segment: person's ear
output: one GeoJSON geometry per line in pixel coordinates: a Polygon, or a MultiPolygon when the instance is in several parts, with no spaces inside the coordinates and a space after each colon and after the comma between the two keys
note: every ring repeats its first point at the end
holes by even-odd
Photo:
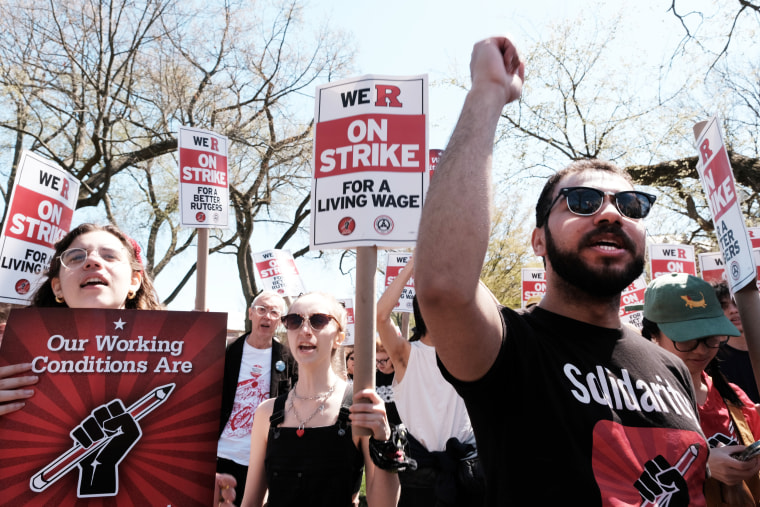
{"type": "Polygon", "coordinates": [[[345,341],[346,333],[342,331],[337,334],[337,335],[334,341],[334,343],[333,348],[336,349],[345,341]]]}
{"type": "Polygon", "coordinates": [[[539,257],[545,257],[546,253],[546,247],[545,228],[549,225],[545,224],[542,228],[534,228],[531,238],[531,242],[533,250],[535,255],[539,257]]]}
{"type": "Polygon", "coordinates": [[[63,296],[61,288],[60,280],[58,277],[54,277],[50,279],[51,288],[54,295],[55,296],[61,298],[63,296]]]}
{"type": "Polygon", "coordinates": [[[138,291],[141,286],[142,282],[142,271],[133,271],[131,279],[130,288],[130,293],[134,294],[138,291]]]}

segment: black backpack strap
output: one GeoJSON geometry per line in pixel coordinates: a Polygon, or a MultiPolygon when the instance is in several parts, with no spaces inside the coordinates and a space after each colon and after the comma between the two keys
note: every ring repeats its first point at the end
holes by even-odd
{"type": "Polygon", "coordinates": [[[349,418],[350,412],[350,407],[353,402],[353,384],[349,383],[346,388],[339,413],[337,423],[339,436],[344,436],[350,426],[350,422],[349,418]]]}

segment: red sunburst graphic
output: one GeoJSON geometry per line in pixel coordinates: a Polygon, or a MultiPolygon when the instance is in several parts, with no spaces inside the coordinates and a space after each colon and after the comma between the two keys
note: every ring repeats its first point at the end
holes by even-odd
{"type": "Polygon", "coordinates": [[[112,361],[147,361],[147,373],[112,374],[40,373],[34,395],[22,410],[0,418],[0,490],[7,505],[126,506],[162,505],[183,506],[204,506],[212,504],[223,362],[223,345],[226,323],[225,314],[201,312],[158,312],[138,310],[78,310],[51,308],[30,308],[12,311],[4,337],[0,365],[36,361],[37,365],[51,364],[55,361],[80,361],[87,356],[112,361]],[[77,498],[79,471],[77,465],[37,494],[30,489],[30,479],[75,445],[69,433],[98,407],[117,398],[129,407],[158,387],[172,383],[177,385],[164,402],[138,421],[143,434],[118,465],[118,493],[111,497],[77,498]],[[97,351],[95,336],[116,335],[123,339],[152,338],[183,343],[179,354],[153,352],[97,351]],[[60,339],[49,339],[56,335],[90,340],[78,351],[59,350],[60,339]],[[170,370],[178,371],[156,372],[160,357],[166,357],[170,370]],[[183,374],[181,366],[188,364],[192,370],[183,374]],[[120,327],[116,325],[117,320],[125,323],[120,327]]]}

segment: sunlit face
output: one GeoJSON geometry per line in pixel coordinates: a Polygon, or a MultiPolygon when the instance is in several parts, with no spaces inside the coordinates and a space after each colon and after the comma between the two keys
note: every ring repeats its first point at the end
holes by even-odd
{"type": "Polygon", "coordinates": [[[284,300],[279,296],[272,294],[265,294],[255,300],[254,305],[250,308],[248,312],[252,325],[251,332],[259,337],[271,340],[274,336],[280,322],[280,318],[284,313],[284,300]],[[261,308],[266,309],[265,313],[261,308]]]}
{"type": "MultiPolygon", "coordinates": [[[[588,293],[606,297],[618,294],[642,272],[644,264],[645,232],[643,221],[628,218],[620,214],[609,196],[605,196],[605,200],[598,212],[590,216],[579,216],[569,211],[565,199],[559,199],[551,209],[546,225],[534,234],[534,248],[538,256],[544,256],[547,262],[547,271],[555,274],[567,283],[588,293]]],[[[591,170],[569,175],[560,181],[555,192],[555,197],[561,188],[576,186],[585,186],[612,192],[631,190],[631,185],[621,176],[609,172],[591,170]]]]}
{"type": "Polygon", "coordinates": [[[301,297],[292,304],[287,312],[301,315],[306,318],[298,329],[288,329],[287,334],[289,347],[300,366],[324,364],[329,369],[334,351],[338,349],[345,338],[345,333],[341,331],[340,326],[334,319],[330,319],[328,324],[320,329],[314,329],[308,320],[311,315],[319,313],[333,316],[337,318],[333,302],[319,294],[308,294],[301,297]]]}
{"type": "Polygon", "coordinates": [[[376,366],[378,370],[382,373],[386,374],[390,374],[394,372],[394,367],[391,361],[387,352],[381,351],[376,351],[376,366]]]}
{"type": "Polygon", "coordinates": [[[63,299],[70,308],[98,308],[117,309],[124,308],[128,295],[137,291],[141,283],[141,274],[132,270],[128,251],[117,237],[106,231],[95,231],[79,235],[68,248],[80,248],[87,251],[86,260],[79,266],[71,268],[61,265],[58,276],[51,279],[51,287],[56,296],[63,299]],[[107,250],[118,252],[117,256],[109,256],[105,259],[100,256],[98,252],[107,250]]]}
{"type": "Polygon", "coordinates": [[[354,375],[354,369],[355,363],[354,352],[352,349],[346,356],[346,369],[348,374],[352,376],[354,375]]]}

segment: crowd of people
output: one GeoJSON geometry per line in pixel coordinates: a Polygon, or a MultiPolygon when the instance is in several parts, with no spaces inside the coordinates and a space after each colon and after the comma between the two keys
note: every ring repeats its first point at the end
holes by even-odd
{"type": "MultiPolygon", "coordinates": [[[[760,505],[760,458],[749,453],[760,436],[760,399],[753,364],[760,366],[760,298],[754,282],[732,294],[726,282],[710,284],[693,275],[667,274],[652,280],[645,291],[642,330],[620,323],[620,293],[644,271],[645,222],[656,197],[635,189],[630,176],[615,164],[601,160],[577,160],[548,179],[536,203],[532,248],[544,260],[547,290],[524,310],[502,306],[479,280],[491,230],[491,173],[493,141],[502,108],[521,97],[525,66],[511,40],[497,36],[475,44],[470,64],[472,83],[456,126],[427,194],[414,255],[377,301],[376,389],[354,389],[354,347],[345,346],[347,311],[330,293],[312,292],[287,301],[274,292],[261,292],[249,306],[250,331],[227,346],[218,439],[214,505],[272,507],[303,505],[357,506],[363,477],[369,506],[586,505],[760,505]],[[415,277],[414,334],[408,340],[392,319],[395,306],[410,278],[415,277]],[[286,339],[275,338],[279,326],[285,326],[286,339]]],[[[60,240],[44,282],[31,300],[34,307],[161,309],[136,243],[116,228],[83,223],[60,240]]],[[[0,416],[24,409],[39,379],[28,363],[0,367],[0,416]]],[[[95,462],[82,462],[79,475],[106,481],[95,462]]]]}

